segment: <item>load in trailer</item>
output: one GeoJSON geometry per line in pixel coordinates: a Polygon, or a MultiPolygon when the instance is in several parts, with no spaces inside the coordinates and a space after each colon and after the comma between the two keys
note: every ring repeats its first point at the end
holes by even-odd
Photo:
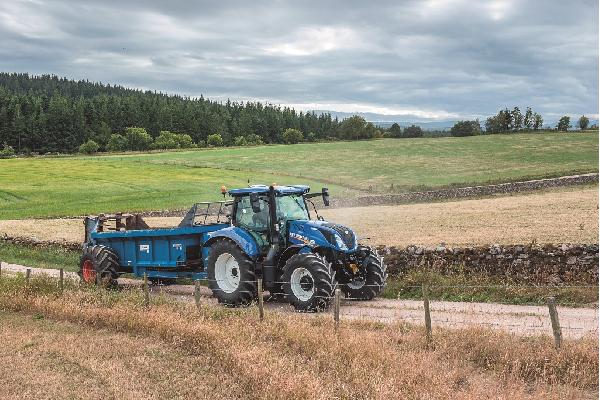
{"type": "Polygon", "coordinates": [[[355,234],[350,228],[323,220],[318,215],[311,198],[321,197],[325,205],[329,205],[329,194],[326,188],[317,193],[311,193],[308,186],[274,186],[255,185],[245,188],[229,190],[232,201],[195,204],[176,228],[150,229],[140,216],[125,214],[85,218],[86,239],[80,265],[81,279],[88,283],[112,284],[119,274],[130,273],[140,277],[146,273],[150,280],[182,278],[207,279],[211,290],[220,303],[230,306],[249,305],[257,296],[257,278],[262,278],[265,288],[275,297],[282,296],[299,311],[319,311],[328,308],[337,285],[350,299],[369,300],[380,294],[386,284],[386,270],[382,259],[373,248],[359,243],[355,234]],[[308,203],[313,204],[316,220],[311,219],[308,203]]]}

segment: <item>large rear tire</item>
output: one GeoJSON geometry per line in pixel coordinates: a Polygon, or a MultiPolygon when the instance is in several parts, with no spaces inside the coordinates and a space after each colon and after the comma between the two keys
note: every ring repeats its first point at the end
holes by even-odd
{"type": "Polygon", "coordinates": [[[99,284],[106,287],[111,286],[116,286],[116,280],[118,276],[117,270],[119,265],[118,255],[111,249],[105,246],[99,245],[93,245],[85,248],[80,260],[79,275],[83,283],[92,285],[99,284]]]}
{"type": "Polygon", "coordinates": [[[256,279],[254,271],[254,263],[236,244],[229,240],[225,239],[218,239],[211,247],[208,259],[208,271],[209,286],[212,291],[214,297],[218,299],[219,303],[232,307],[245,306],[250,304],[257,294],[257,288],[256,279]]]}
{"type": "Polygon", "coordinates": [[[347,298],[355,300],[371,300],[380,294],[383,290],[385,286],[387,278],[387,274],[385,265],[380,257],[375,253],[371,253],[366,258],[364,262],[366,265],[366,275],[364,280],[359,280],[353,281],[340,285],[341,290],[342,290],[347,298]]]}
{"type": "Polygon", "coordinates": [[[316,254],[310,253],[305,253],[301,254],[297,254],[289,258],[285,265],[283,276],[283,290],[290,304],[292,304],[296,310],[307,312],[316,312],[325,310],[328,308],[333,296],[334,286],[334,280],[330,265],[324,258],[316,254]]]}

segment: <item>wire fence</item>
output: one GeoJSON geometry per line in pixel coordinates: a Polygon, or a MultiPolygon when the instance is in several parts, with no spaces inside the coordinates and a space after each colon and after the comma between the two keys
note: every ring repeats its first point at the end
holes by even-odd
{"type": "MultiPolygon", "coordinates": [[[[474,327],[500,329],[518,335],[553,335],[556,347],[561,348],[563,336],[574,339],[589,336],[598,336],[598,316],[597,301],[594,308],[572,308],[557,306],[556,299],[562,290],[575,289],[590,290],[597,294],[599,285],[468,285],[403,285],[397,288],[396,298],[380,298],[370,301],[372,294],[381,293],[384,285],[374,284],[353,285],[333,282],[326,290],[315,290],[307,301],[311,301],[313,305],[300,311],[332,312],[337,331],[342,320],[362,320],[389,323],[401,323],[424,326],[426,337],[431,340],[434,328],[451,328],[474,327]],[[436,299],[434,291],[445,289],[465,290],[474,288],[480,289],[543,290],[549,295],[544,296],[544,303],[533,304],[457,302],[436,299]],[[416,291],[412,299],[400,299],[402,291],[410,290],[416,291]]],[[[261,278],[254,280],[235,280],[235,285],[248,284],[249,296],[243,304],[257,308],[260,321],[267,317],[265,311],[292,310],[287,304],[297,302],[298,298],[291,288],[290,281],[276,281],[271,284],[279,289],[273,293],[263,290],[263,282],[261,278]]],[[[233,293],[223,285],[232,281],[205,278],[194,281],[193,292],[188,289],[183,295],[192,295],[197,306],[207,302],[206,293],[202,294],[202,286],[209,286],[208,290],[218,297],[220,292],[233,293]]],[[[152,286],[158,287],[161,294],[166,285],[151,285],[146,274],[143,282],[136,290],[142,290],[144,307],[151,307],[152,286]]],[[[72,279],[73,273],[69,277],[62,269],[53,277],[62,291],[65,286],[65,280],[72,279]]],[[[32,269],[27,269],[24,275],[28,285],[32,275],[32,269]]],[[[4,272],[0,262],[0,280],[4,272]]]]}

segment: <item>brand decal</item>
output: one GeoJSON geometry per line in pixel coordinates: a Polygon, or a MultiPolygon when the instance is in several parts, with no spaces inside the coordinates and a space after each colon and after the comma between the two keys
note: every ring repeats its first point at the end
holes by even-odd
{"type": "Polygon", "coordinates": [[[150,251],[150,245],[146,244],[145,245],[141,245],[139,246],[139,250],[140,252],[144,252],[149,253],[150,251]]]}
{"type": "Polygon", "coordinates": [[[315,245],[315,241],[308,238],[304,236],[294,232],[292,232],[291,234],[290,232],[290,237],[299,241],[310,246],[314,246],[315,245]]]}

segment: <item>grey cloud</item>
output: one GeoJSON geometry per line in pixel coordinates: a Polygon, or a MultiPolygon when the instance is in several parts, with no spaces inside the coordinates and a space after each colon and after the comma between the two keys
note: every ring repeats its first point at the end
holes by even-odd
{"type": "Polygon", "coordinates": [[[0,5],[0,69],[4,71],[47,73],[195,96],[202,94],[217,99],[259,99],[285,104],[310,105],[322,110],[333,104],[342,112],[364,107],[396,113],[405,110],[420,110],[433,119],[449,115],[467,117],[491,114],[501,107],[530,105],[545,114],[598,114],[598,1],[544,1],[500,0],[481,2],[450,0],[368,2],[350,1],[328,2],[269,2],[132,1],[50,0],[33,2],[17,1],[0,5]]]}

